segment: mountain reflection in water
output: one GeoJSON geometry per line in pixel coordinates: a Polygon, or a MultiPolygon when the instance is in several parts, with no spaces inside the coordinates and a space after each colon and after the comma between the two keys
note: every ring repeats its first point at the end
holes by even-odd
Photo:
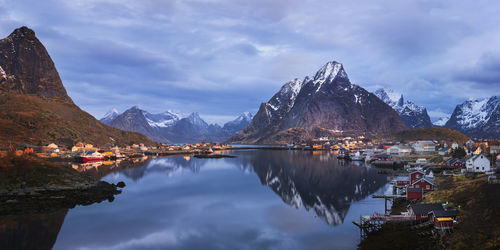
{"type": "Polygon", "coordinates": [[[358,229],[343,220],[359,219],[359,215],[383,209],[383,202],[375,202],[369,195],[375,192],[383,192],[387,181],[386,176],[377,174],[376,170],[362,163],[350,163],[336,160],[334,155],[326,152],[248,150],[224,152],[238,157],[219,159],[198,159],[187,156],[163,157],[132,162],[126,161],[114,164],[78,165],[74,168],[110,182],[124,181],[127,185],[122,194],[118,195],[113,203],[105,202],[88,206],[81,206],[57,213],[37,215],[26,215],[4,218],[0,222],[0,249],[21,249],[29,237],[29,244],[37,249],[73,249],[78,248],[101,249],[141,249],[145,248],[166,249],[355,249],[359,236],[358,229]]]}
{"type": "Polygon", "coordinates": [[[313,209],[317,215],[330,225],[337,225],[343,222],[351,203],[362,199],[387,184],[387,178],[383,175],[379,175],[376,170],[363,164],[359,168],[354,164],[336,160],[334,155],[326,152],[318,155],[312,155],[297,151],[286,151],[278,152],[260,151],[255,154],[250,161],[261,182],[274,190],[282,198],[285,203],[297,208],[303,206],[308,210],[313,209]]]}

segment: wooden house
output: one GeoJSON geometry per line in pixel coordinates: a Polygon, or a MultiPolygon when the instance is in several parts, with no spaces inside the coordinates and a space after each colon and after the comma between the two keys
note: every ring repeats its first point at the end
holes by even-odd
{"type": "Polygon", "coordinates": [[[468,172],[475,172],[473,173],[482,172],[489,172],[490,170],[490,160],[483,154],[479,154],[470,157],[466,159],[466,168],[468,172]]]}
{"type": "Polygon", "coordinates": [[[409,215],[415,218],[415,220],[428,220],[429,212],[434,211],[443,211],[444,209],[441,203],[431,203],[427,204],[409,204],[408,209],[409,215]]]}
{"type": "Polygon", "coordinates": [[[410,177],[406,176],[398,176],[397,178],[396,176],[395,182],[395,186],[400,188],[401,187],[405,187],[409,185],[410,183],[410,177]]]}
{"type": "Polygon", "coordinates": [[[429,220],[433,222],[434,224],[435,229],[443,230],[452,229],[454,225],[455,220],[458,215],[458,211],[456,210],[439,210],[433,211],[435,210],[428,212],[428,216],[429,220]]]}
{"type": "Polygon", "coordinates": [[[410,187],[417,188],[422,188],[424,192],[434,191],[434,185],[433,181],[429,178],[425,177],[422,178],[414,181],[410,184],[410,187]]]}
{"type": "Polygon", "coordinates": [[[423,171],[417,170],[418,171],[414,171],[410,173],[410,183],[412,183],[417,180],[422,178],[426,175],[425,174],[423,171]]]}
{"type": "Polygon", "coordinates": [[[423,189],[421,188],[415,188],[407,187],[406,192],[406,198],[407,200],[416,199],[422,199],[423,197],[423,189]]]}

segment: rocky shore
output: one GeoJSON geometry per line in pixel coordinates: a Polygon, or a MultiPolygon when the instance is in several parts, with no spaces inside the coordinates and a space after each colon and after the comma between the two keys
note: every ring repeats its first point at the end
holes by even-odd
{"type": "Polygon", "coordinates": [[[121,193],[120,188],[124,187],[125,183],[121,182],[113,184],[97,180],[87,175],[77,172],[69,167],[47,162],[37,158],[32,157],[24,158],[4,158],[0,160],[0,216],[18,214],[53,211],[65,208],[72,208],[78,205],[88,205],[107,200],[111,202],[114,200],[114,196],[121,193]]]}

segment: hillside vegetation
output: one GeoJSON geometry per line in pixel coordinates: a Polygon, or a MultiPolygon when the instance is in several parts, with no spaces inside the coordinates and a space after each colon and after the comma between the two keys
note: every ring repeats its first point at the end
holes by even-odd
{"type": "Polygon", "coordinates": [[[62,102],[55,100],[43,99],[37,96],[29,95],[20,95],[10,94],[8,95],[0,95],[0,142],[5,145],[10,144],[21,145],[19,144],[42,145],[46,145],[53,142],[59,145],[70,146],[80,141],[100,146],[109,145],[122,145],[136,143],[154,144],[142,134],[131,132],[127,132],[107,126],[96,120],[94,117],[82,110],[74,104],[69,102],[62,102]]]}
{"type": "Polygon", "coordinates": [[[427,140],[441,140],[457,142],[462,144],[469,140],[467,136],[460,132],[452,129],[435,127],[430,127],[428,128],[421,128],[405,130],[396,133],[391,135],[385,136],[388,140],[389,139],[400,141],[427,140]]]}

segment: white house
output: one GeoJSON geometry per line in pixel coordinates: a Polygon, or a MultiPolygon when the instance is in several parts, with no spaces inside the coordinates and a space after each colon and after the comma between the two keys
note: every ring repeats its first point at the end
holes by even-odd
{"type": "Polygon", "coordinates": [[[479,154],[468,158],[466,161],[466,166],[467,172],[489,172],[490,170],[490,160],[483,154],[479,154]]]}
{"type": "Polygon", "coordinates": [[[391,147],[390,147],[386,150],[387,154],[392,155],[408,155],[412,152],[412,148],[408,146],[402,145],[395,145],[391,147]]]}
{"type": "Polygon", "coordinates": [[[418,141],[412,145],[416,153],[427,153],[434,152],[436,147],[434,142],[430,141],[418,141]]]}

